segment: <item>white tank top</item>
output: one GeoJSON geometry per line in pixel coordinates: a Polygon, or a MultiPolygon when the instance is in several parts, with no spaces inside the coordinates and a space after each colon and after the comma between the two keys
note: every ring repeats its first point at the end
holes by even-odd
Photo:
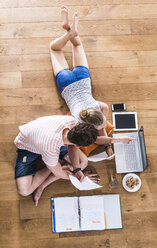
{"type": "Polygon", "coordinates": [[[78,81],[67,86],[62,92],[62,96],[64,99],[69,108],[71,113],[79,122],[83,122],[79,116],[80,111],[85,107],[88,108],[93,108],[100,109],[99,107],[99,103],[92,97],[91,86],[91,82],[90,78],[86,78],[78,81]]]}

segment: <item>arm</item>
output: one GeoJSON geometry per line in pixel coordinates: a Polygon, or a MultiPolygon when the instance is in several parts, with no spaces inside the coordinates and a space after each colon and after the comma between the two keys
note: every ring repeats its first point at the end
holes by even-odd
{"type": "Polygon", "coordinates": [[[109,109],[108,105],[106,103],[98,101],[100,108],[101,112],[103,113],[105,117],[108,115],[109,109]]]}
{"type": "Polygon", "coordinates": [[[69,180],[69,176],[67,172],[65,171],[67,170],[63,170],[60,163],[58,162],[56,166],[48,166],[47,164],[47,167],[56,177],[69,180]]]}
{"type": "Polygon", "coordinates": [[[70,161],[74,169],[79,168],[80,168],[79,157],[79,151],[77,147],[73,145],[69,145],[68,148],[68,153],[70,161]]]}
{"type": "MultiPolygon", "coordinates": [[[[128,144],[131,141],[136,139],[132,138],[126,136],[117,138],[109,137],[108,137],[105,129],[100,129],[102,130],[98,130],[98,135],[97,139],[95,143],[98,144],[102,144],[106,145],[104,144],[120,143],[128,144]]],[[[109,110],[108,105],[102,102],[98,102],[100,107],[100,109],[105,116],[106,117],[108,113],[109,110]]]]}
{"type": "MultiPolygon", "coordinates": [[[[107,133],[105,129],[106,128],[102,128],[104,129],[98,130],[98,137],[96,141],[96,142],[101,142],[101,138],[99,137],[104,137],[105,138],[104,141],[106,140],[106,143],[102,143],[105,145],[105,144],[109,144],[110,142],[110,137],[108,137],[107,133]]],[[[106,153],[107,153],[109,157],[114,153],[111,146],[105,147],[106,149],[106,153]]],[[[98,144],[100,143],[96,143],[98,144]]]]}
{"type": "MultiPolygon", "coordinates": [[[[69,145],[68,148],[68,153],[70,161],[74,169],[75,171],[75,169],[80,168],[82,169],[84,165],[84,164],[85,161],[82,161],[84,160],[80,161],[79,150],[79,148],[73,145],[69,145]]],[[[81,181],[83,180],[84,176],[83,172],[81,171],[79,171],[75,174],[77,178],[81,181]]]]}
{"type": "Polygon", "coordinates": [[[127,144],[131,141],[136,140],[135,138],[131,138],[127,136],[125,136],[117,138],[102,136],[98,136],[96,142],[94,143],[99,144],[107,144],[111,143],[109,144],[116,143],[122,143],[127,144]]]}

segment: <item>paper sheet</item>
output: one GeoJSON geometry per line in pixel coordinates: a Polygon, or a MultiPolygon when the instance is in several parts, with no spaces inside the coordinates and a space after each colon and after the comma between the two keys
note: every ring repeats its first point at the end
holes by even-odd
{"type": "Polygon", "coordinates": [[[78,205],[78,201],[77,197],[66,197],[62,198],[58,197],[59,198],[55,198],[55,216],[56,224],[55,229],[56,227],[56,232],[64,232],[73,231],[77,231],[80,229],[79,226],[79,222],[78,205]]]}
{"type": "Polygon", "coordinates": [[[81,196],[83,197],[79,197],[79,204],[81,211],[80,215],[81,217],[81,230],[104,230],[105,228],[104,210],[103,197],[101,196],[81,196]]]}
{"type": "Polygon", "coordinates": [[[82,181],[81,183],[76,177],[75,177],[71,175],[69,175],[70,180],[73,185],[80,190],[90,190],[95,189],[103,187],[95,183],[87,177],[85,177],[82,181]]]}
{"type": "Polygon", "coordinates": [[[95,162],[101,161],[104,160],[113,158],[115,155],[116,154],[114,154],[110,156],[109,157],[105,151],[104,152],[91,156],[88,157],[88,161],[95,162]]]}

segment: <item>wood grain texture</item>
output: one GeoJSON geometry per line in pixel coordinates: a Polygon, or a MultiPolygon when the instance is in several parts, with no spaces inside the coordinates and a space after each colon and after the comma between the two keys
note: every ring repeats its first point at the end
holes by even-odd
{"type": "MultiPolygon", "coordinates": [[[[92,164],[100,176],[102,189],[82,192],[73,187],[69,181],[59,180],[50,185],[45,189],[38,207],[34,206],[32,196],[24,197],[18,195],[14,178],[14,167],[17,155],[14,140],[19,131],[19,126],[41,116],[67,113],[68,109],[57,87],[53,74],[49,51],[49,45],[50,41],[63,34],[61,23],[60,6],[66,4],[64,0],[0,0],[0,139],[0,248],[41,248],[46,247],[63,248],[99,248],[157,248],[156,230],[157,222],[157,202],[156,198],[157,184],[157,65],[157,0],[67,0],[66,3],[69,8],[70,22],[74,11],[78,11],[79,17],[79,32],[86,52],[91,74],[93,95],[97,100],[106,102],[109,106],[108,120],[112,123],[111,103],[126,103],[127,111],[136,111],[138,115],[138,124],[144,126],[148,165],[147,170],[140,174],[142,185],[139,191],[133,194],[126,192],[122,186],[123,173],[115,175],[119,183],[117,188],[110,188],[109,184],[111,173],[115,173],[115,160],[92,164]],[[56,234],[52,233],[50,200],[51,196],[71,196],[101,194],[107,194],[120,193],[121,197],[123,224],[123,230],[115,230],[80,232],[56,234]]],[[[71,43],[64,48],[65,56],[72,69],[71,43]]]]}
{"type": "MultiPolygon", "coordinates": [[[[157,50],[157,35],[142,35],[144,36],[138,35],[134,35],[130,36],[126,35],[123,35],[119,36],[105,36],[107,37],[99,36],[90,36],[86,37],[82,36],[81,38],[84,45],[84,48],[86,52],[101,52],[122,51],[130,51],[134,50],[138,51],[157,50]],[[152,44],[152,40],[154,41],[152,44]]],[[[20,54],[18,55],[35,54],[49,54],[49,45],[52,40],[52,38],[33,38],[31,39],[14,39],[2,40],[0,43],[0,55],[13,55],[20,54]]],[[[71,52],[71,45],[69,42],[64,50],[70,52],[71,52]]]]}
{"type": "MultiPolygon", "coordinates": [[[[156,18],[157,12],[157,4],[138,4],[138,9],[136,4],[129,5],[125,5],[121,4],[122,5],[97,5],[96,8],[91,8],[91,6],[71,6],[71,11],[72,13],[77,10],[79,12],[79,16],[80,20],[90,20],[113,19],[145,19],[156,18]]],[[[0,9],[0,22],[3,23],[16,23],[27,22],[25,23],[34,22],[38,22],[57,21],[61,21],[60,11],[60,7],[33,7],[24,8],[26,7],[20,8],[4,8],[0,9]]]]}

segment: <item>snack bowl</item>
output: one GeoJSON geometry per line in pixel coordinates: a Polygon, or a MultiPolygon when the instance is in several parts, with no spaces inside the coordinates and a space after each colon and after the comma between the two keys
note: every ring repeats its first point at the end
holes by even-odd
{"type": "Polygon", "coordinates": [[[122,184],[125,190],[129,192],[135,192],[139,190],[141,186],[141,180],[139,176],[134,173],[129,173],[127,174],[123,177],[122,184]],[[132,188],[131,185],[132,185],[134,184],[134,185],[132,188]],[[136,182],[137,184],[137,185],[135,184],[136,182]]]}

